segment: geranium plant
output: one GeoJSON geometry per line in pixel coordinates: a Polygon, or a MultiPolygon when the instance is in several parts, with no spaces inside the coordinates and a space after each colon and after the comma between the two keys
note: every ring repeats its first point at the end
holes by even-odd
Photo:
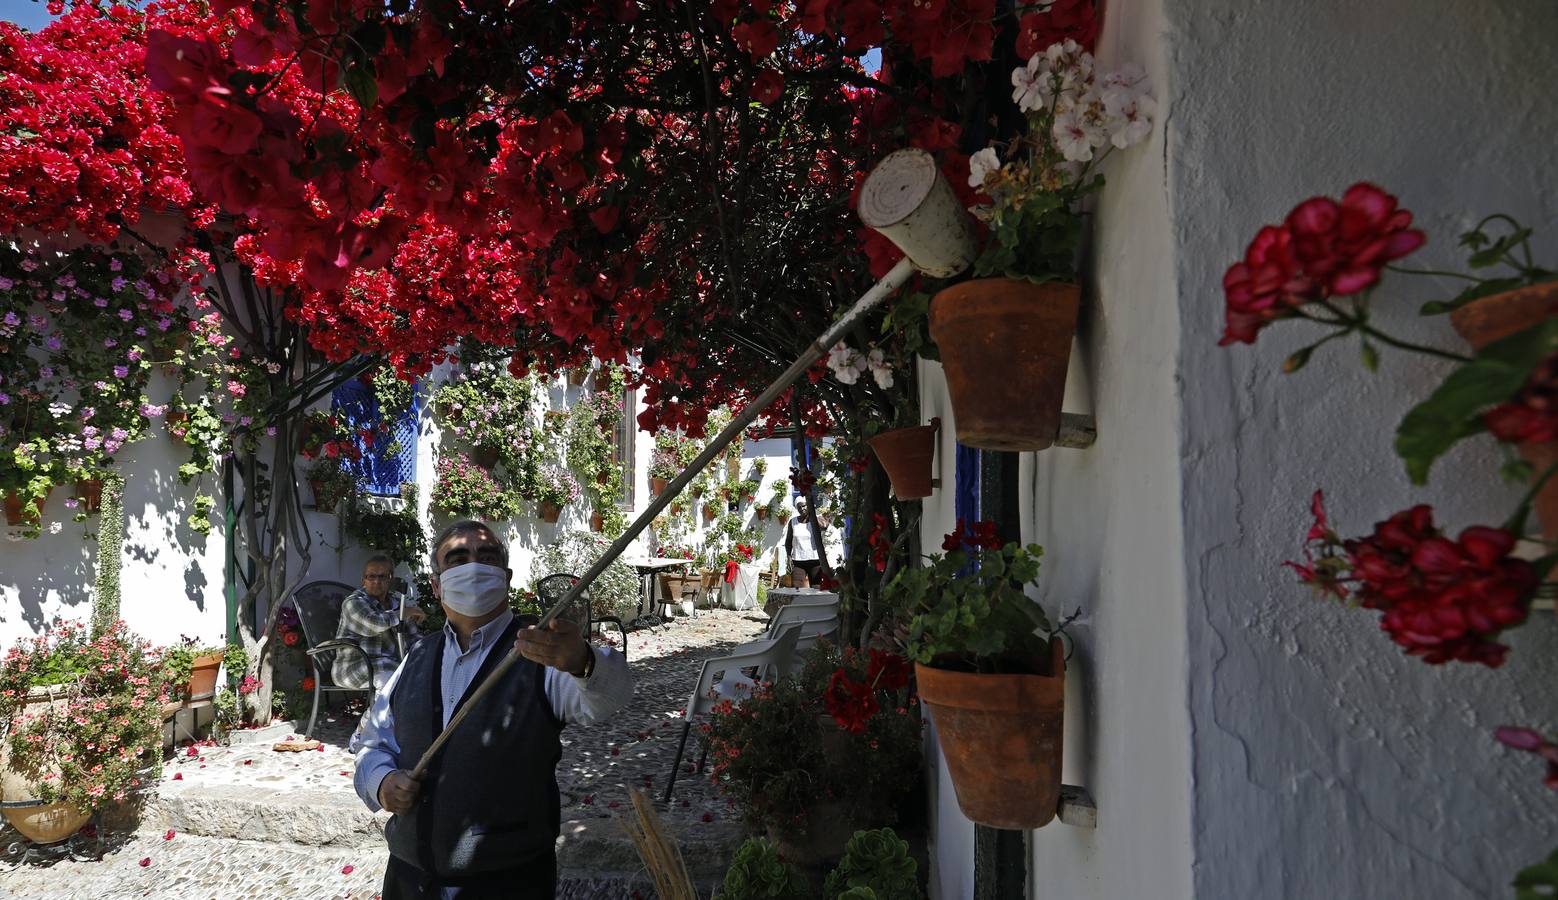
{"type": "Polygon", "coordinates": [[[540,467],[535,499],[540,503],[563,507],[580,497],[582,489],[577,479],[569,469],[555,464],[544,464],[540,467]]]}
{"type": "Polygon", "coordinates": [[[1002,542],[992,522],[965,523],[961,518],[956,529],[944,537],[943,553],[930,555],[926,566],[903,569],[884,590],[884,602],[911,615],[906,653],[921,664],[986,673],[1022,673],[1047,670],[1050,638],[1054,632],[1043,610],[1023,593],[1026,587],[1037,584],[1042,547],[1002,542]]]}
{"type": "Polygon", "coordinates": [[[41,800],[65,800],[87,813],[124,799],[145,781],[144,769],[156,763],[162,737],[161,707],[169,698],[158,655],[117,621],[95,639],[81,623],[56,622],[45,634],[12,647],[0,664],[0,718],[7,726],[7,746],[11,767],[29,779],[41,800]],[[52,686],[64,699],[64,704],[26,704],[29,690],[52,686]]]}
{"type": "Polygon", "coordinates": [[[1075,280],[1081,241],[1084,198],[1102,188],[1104,180],[1099,167],[1114,149],[1124,149],[1143,141],[1152,131],[1155,107],[1143,69],[1132,63],[1110,73],[1096,72],[1093,55],[1082,45],[1069,38],[1034,54],[1012,73],[1013,100],[1026,118],[1026,130],[1010,141],[979,150],[970,160],[969,184],[992,200],[978,214],[990,227],[990,238],[975,264],[976,275],[1021,278],[1036,282],[1075,280]]]}
{"type": "Polygon", "coordinates": [[[763,687],[742,703],[723,702],[716,707],[704,731],[721,793],[735,802],[746,822],[790,835],[804,833],[820,801],[843,804],[842,814],[860,826],[888,825],[896,821],[899,801],[911,790],[921,764],[919,706],[907,691],[907,681],[880,678],[866,688],[867,697],[830,701],[828,695],[844,688],[835,686],[851,677],[863,677],[871,663],[866,655],[852,651],[846,660],[838,648],[823,642],[810,654],[800,674],[763,687]],[[839,708],[848,726],[837,724],[829,708],[839,708]]]}
{"type": "Polygon", "coordinates": [[[497,483],[490,472],[474,464],[461,453],[440,451],[435,462],[435,482],[429,497],[433,506],[453,516],[474,518],[491,522],[502,522],[515,517],[520,513],[522,502],[520,497],[497,483]]]}
{"type": "Polygon", "coordinates": [[[1535,479],[1508,521],[1499,526],[1467,526],[1453,540],[1434,525],[1432,508],[1419,504],[1378,523],[1372,535],[1344,541],[1329,525],[1318,490],[1310,501],[1315,520],[1306,537],[1305,560],[1284,563],[1320,593],[1382,611],[1381,626],[1406,652],[1434,665],[1456,660],[1501,666],[1509,648],[1496,640],[1502,631],[1523,623],[1558,555],[1552,553],[1532,563],[1512,556],[1517,541],[1524,536],[1532,503],[1558,467],[1534,474],[1529,463],[1513,458],[1516,445],[1558,437],[1558,409],[1548,399],[1558,392],[1558,320],[1541,319],[1468,355],[1404,340],[1383,331],[1372,319],[1372,305],[1387,272],[1457,278],[1468,284],[1453,300],[1422,303],[1425,316],[1453,311],[1495,293],[1551,281],[1556,273],[1533,263],[1529,230],[1506,216],[1487,217],[1460,238],[1470,253],[1469,274],[1407,269],[1394,263],[1418,250],[1428,239],[1394,195],[1364,181],[1349,187],[1340,200],[1320,196],[1301,202],[1280,224],[1263,227],[1240,260],[1224,274],[1226,329],[1221,344],[1252,343],[1266,326],[1284,319],[1304,320],[1329,329],[1327,334],[1290,355],[1282,368],[1288,373],[1302,369],[1321,346],[1357,334],[1366,368],[1377,370],[1381,345],[1455,363],[1439,387],[1401,419],[1394,446],[1414,484],[1426,483],[1432,464],[1459,441],[1487,431],[1504,444],[1510,458],[1502,472],[1513,480],[1535,479]],[[1499,267],[1508,273],[1478,274],[1499,267]],[[1490,235],[1494,223],[1506,230],[1490,235]]]}

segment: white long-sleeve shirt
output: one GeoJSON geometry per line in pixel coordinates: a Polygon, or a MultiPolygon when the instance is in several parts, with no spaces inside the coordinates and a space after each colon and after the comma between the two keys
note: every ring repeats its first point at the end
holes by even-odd
{"type": "MultiPolygon", "coordinates": [[[[623,655],[613,650],[592,646],[596,666],[587,680],[547,666],[544,670],[544,689],[554,714],[564,723],[587,724],[604,718],[626,705],[633,695],[634,681],[623,655]]],[[[413,767],[418,760],[400,761],[390,701],[404,666],[404,660],[376,696],[357,732],[352,737],[350,748],[355,755],[354,788],[365,804],[375,812],[381,808],[377,798],[382,780],[391,770],[413,767]]],[[[443,725],[447,725],[457,705],[492,651],[507,652],[507,648],[498,649],[499,639],[514,617],[507,611],[492,621],[472,631],[467,649],[461,650],[455,631],[446,623],[440,685],[443,696],[443,725]]]]}

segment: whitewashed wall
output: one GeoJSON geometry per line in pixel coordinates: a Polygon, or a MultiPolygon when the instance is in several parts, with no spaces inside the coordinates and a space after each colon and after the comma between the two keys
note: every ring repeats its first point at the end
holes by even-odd
{"type": "MultiPolygon", "coordinates": [[[[188,459],[188,450],[166,438],[159,421],[148,438],[129,446],[116,457],[126,481],[124,553],[121,576],[121,615],[134,631],[157,643],[171,643],[185,635],[220,644],[226,622],[223,583],[224,538],[219,525],[208,537],[193,532],[186,523],[196,488],[177,483],[176,468],[188,459]]],[[[53,491],[44,509],[45,532],[35,540],[19,539],[20,529],[0,526],[10,539],[0,543],[0,646],[11,646],[18,638],[39,633],[52,619],[90,620],[98,545],[84,535],[85,529],[97,530],[97,517],[77,525],[65,501],[74,492],[61,485],[53,491]],[[57,534],[47,530],[50,523],[59,523],[57,534]]],[[[150,388],[152,397],[171,395],[173,384],[157,373],[150,388]]],[[[219,494],[216,474],[206,473],[206,492],[219,494]]]]}
{"type": "MultiPolygon", "coordinates": [[[[1506,211],[1538,228],[1544,260],[1558,252],[1558,121],[1549,96],[1558,78],[1558,4],[1229,0],[1123,0],[1111,3],[1098,57],[1106,65],[1132,59],[1147,65],[1161,109],[1151,143],[1114,159],[1097,213],[1096,251],[1068,388],[1067,409],[1097,416],[1100,440],[1090,451],[1053,450],[1023,458],[1024,536],[1047,545],[1041,596],[1049,609],[1082,607],[1068,683],[1065,780],[1088,787],[1099,807],[1096,832],[1055,823],[1030,835],[1032,898],[1202,898],[1503,897],[1516,870],[1546,855],[1558,833],[1558,810],[1536,759],[1497,747],[1490,734],[1497,725],[1558,723],[1558,624],[1545,612],[1509,638],[1514,649],[1504,668],[1432,667],[1406,657],[1377,629],[1378,614],[1315,601],[1278,564],[1298,554],[1313,489],[1326,487],[1335,525],[1349,535],[1414,502],[1432,502],[1449,530],[1502,520],[1515,496],[1497,481],[1487,443],[1462,449],[1441,463],[1428,489],[1410,488],[1390,448],[1398,416],[1434,386],[1442,368],[1390,353],[1377,376],[1361,369],[1355,345],[1320,353],[1301,374],[1279,375],[1281,359],[1317,335],[1289,322],[1270,328],[1255,347],[1220,348],[1223,274],[1261,224],[1278,221],[1297,201],[1368,178],[1397,194],[1431,236],[1415,265],[1457,267],[1455,236],[1484,212],[1506,211]]],[[[932,773],[935,898],[971,898],[973,837],[938,766],[932,773]]],[[[1446,322],[1416,317],[1421,300],[1450,293],[1452,285],[1396,280],[1376,307],[1381,326],[1410,339],[1456,347],[1446,322]]],[[[924,502],[926,550],[953,524],[948,491],[924,502]]],[[[926,415],[950,416],[934,365],[924,367],[926,415]]]]}

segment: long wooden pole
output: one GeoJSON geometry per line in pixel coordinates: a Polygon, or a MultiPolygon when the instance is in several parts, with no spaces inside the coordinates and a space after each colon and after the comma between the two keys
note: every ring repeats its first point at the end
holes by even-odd
{"type": "MultiPolygon", "coordinates": [[[[797,381],[849,331],[860,317],[898,290],[917,271],[909,259],[904,258],[858,300],[845,314],[820,336],[761,394],[745,406],[733,419],[643,511],[539,621],[537,627],[543,627],[586,592],[593,581],[625,551],[658,514],[666,508],[693,479],[787,389],[797,381]]],[[[415,780],[424,776],[434,757],[471,710],[477,706],[511,667],[522,658],[516,650],[511,651],[456,712],[442,732],[422,756],[411,775],[415,780]]]]}

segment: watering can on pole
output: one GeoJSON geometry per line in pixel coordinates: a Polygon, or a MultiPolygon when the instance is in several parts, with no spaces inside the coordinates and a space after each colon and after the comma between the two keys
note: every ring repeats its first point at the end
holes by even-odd
{"type": "MultiPolygon", "coordinates": [[[[668,485],[540,619],[536,627],[543,627],[581,597],[593,582],[712,460],[716,457],[852,328],[863,315],[902,287],[918,271],[940,279],[958,274],[971,265],[977,251],[969,218],[930,153],[909,147],[888,155],[874,168],[863,185],[857,209],[863,222],[891,240],[906,255],[818,338],[761,394],[747,404],[668,485]]],[[[472,708],[479,704],[511,666],[523,657],[513,649],[459,708],[416,765],[411,777],[420,780],[436,754],[472,708]]]]}

